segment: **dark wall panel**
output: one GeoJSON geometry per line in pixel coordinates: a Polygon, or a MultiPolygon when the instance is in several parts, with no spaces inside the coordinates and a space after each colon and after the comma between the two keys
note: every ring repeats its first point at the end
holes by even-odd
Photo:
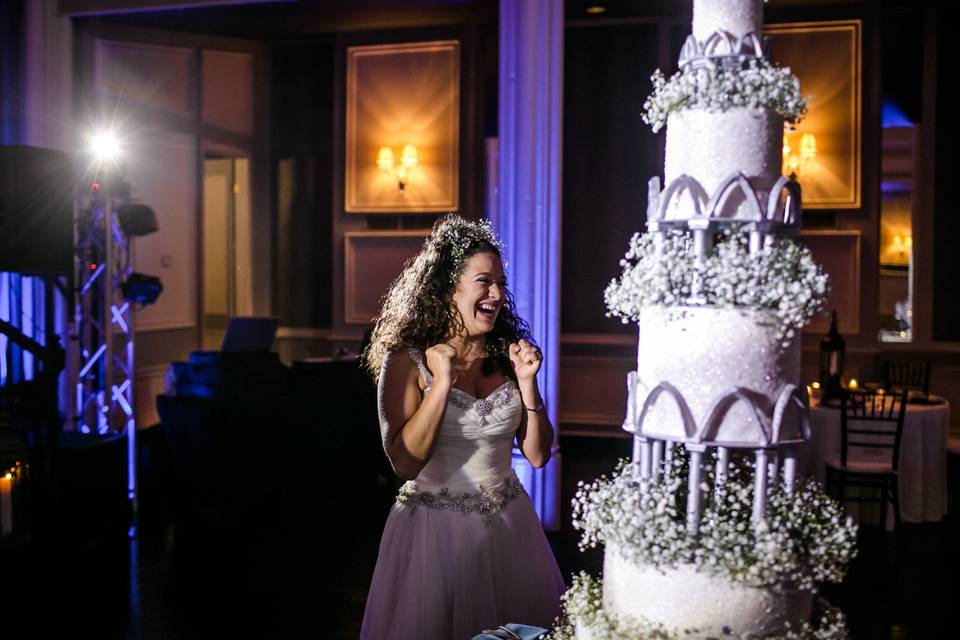
{"type": "Polygon", "coordinates": [[[276,304],[282,325],[297,327],[331,327],[333,293],[331,247],[333,242],[331,176],[333,172],[333,121],[334,45],[330,42],[304,44],[276,46],[272,49],[272,142],[271,155],[278,181],[292,185],[288,206],[277,211],[276,228],[276,304]],[[281,161],[288,176],[278,174],[281,161]]]}
{"type": "Polygon", "coordinates": [[[562,332],[567,333],[632,333],[631,328],[605,316],[603,290],[608,282],[620,273],[619,261],[632,234],[643,229],[645,218],[647,179],[660,173],[658,139],[641,120],[642,104],[652,88],[648,77],[658,65],[658,30],[655,24],[567,28],[565,44],[562,301],[562,332]]]}
{"type": "Polygon", "coordinates": [[[951,98],[955,95],[956,71],[960,62],[960,53],[953,38],[953,27],[960,18],[960,9],[939,9],[937,44],[936,126],[934,224],[933,338],[939,341],[960,341],[960,256],[955,247],[956,239],[960,237],[960,219],[956,204],[957,147],[960,143],[960,122],[955,114],[956,106],[951,98]]]}

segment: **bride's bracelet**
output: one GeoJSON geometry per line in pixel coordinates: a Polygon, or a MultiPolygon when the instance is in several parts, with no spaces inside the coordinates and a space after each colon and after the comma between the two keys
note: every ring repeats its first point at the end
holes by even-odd
{"type": "Polygon", "coordinates": [[[530,408],[525,405],[522,407],[527,411],[537,413],[545,409],[545,406],[542,400],[538,404],[535,408],[530,408]]]}

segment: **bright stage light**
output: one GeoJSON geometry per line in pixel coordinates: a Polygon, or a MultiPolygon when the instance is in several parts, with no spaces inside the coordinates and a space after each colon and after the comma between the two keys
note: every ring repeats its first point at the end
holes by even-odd
{"type": "Polygon", "coordinates": [[[122,151],[119,141],[115,134],[110,130],[99,130],[90,135],[89,140],[89,147],[91,152],[98,161],[112,161],[118,159],[122,151]]]}

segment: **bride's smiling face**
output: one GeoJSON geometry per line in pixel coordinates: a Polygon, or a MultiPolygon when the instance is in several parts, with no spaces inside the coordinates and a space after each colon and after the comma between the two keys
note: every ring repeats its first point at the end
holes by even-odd
{"type": "Polygon", "coordinates": [[[473,255],[466,259],[460,280],[452,298],[452,303],[463,319],[465,333],[465,337],[473,337],[488,333],[493,329],[497,317],[505,301],[506,293],[506,282],[500,257],[493,253],[481,252],[473,255]]]}

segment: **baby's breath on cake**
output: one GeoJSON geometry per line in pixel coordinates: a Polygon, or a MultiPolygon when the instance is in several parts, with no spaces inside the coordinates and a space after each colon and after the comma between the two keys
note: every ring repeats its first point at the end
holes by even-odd
{"type": "Polygon", "coordinates": [[[789,124],[797,124],[807,112],[807,100],[800,92],[799,79],[787,68],[778,67],[763,58],[754,58],[741,67],[725,68],[687,67],[667,79],[659,69],[652,75],[653,92],[645,101],[642,119],[656,132],[665,125],[670,113],[684,109],[700,108],[712,111],[726,111],[737,107],[746,108],[768,109],[778,114],[789,124]]]}
{"type": "MultiPolygon", "coordinates": [[[[752,523],[753,485],[751,466],[731,466],[724,486],[718,492],[706,491],[698,536],[688,536],[686,528],[686,460],[678,455],[672,463],[665,463],[657,479],[634,479],[632,468],[623,461],[610,478],[603,476],[591,483],[581,485],[573,501],[573,526],[582,532],[581,548],[592,548],[601,543],[613,547],[628,560],[640,565],[669,568],[688,563],[698,570],[756,588],[815,590],[818,582],[839,582],[856,552],[856,526],[836,501],[828,497],[814,480],[797,481],[789,494],[779,482],[768,489],[766,517],[761,524],[752,523]]],[[[713,486],[713,468],[704,468],[706,486],[713,486]]]]}
{"type": "Polygon", "coordinates": [[[684,305],[688,300],[694,278],[700,275],[701,285],[700,294],[706,305],[721,308],[768,309],[776,313],[779,338],[788,344],[810,318],[823,309],[829,294],[829,278],[814,260],[808,248],[788,238],[778,238],[755,254],[749,251],[749,233],[743,229],[731,228],[720,234],[714,252],[699,266],[694,259],[690,235],[678,231],[666,233],[659,254],[655,252],[653,234],[633,234],[622,264],[622,275],[609,283],[604,293],[608,317],[619,317],[624,323],[639,320],[643,307],[684,305]]]}

